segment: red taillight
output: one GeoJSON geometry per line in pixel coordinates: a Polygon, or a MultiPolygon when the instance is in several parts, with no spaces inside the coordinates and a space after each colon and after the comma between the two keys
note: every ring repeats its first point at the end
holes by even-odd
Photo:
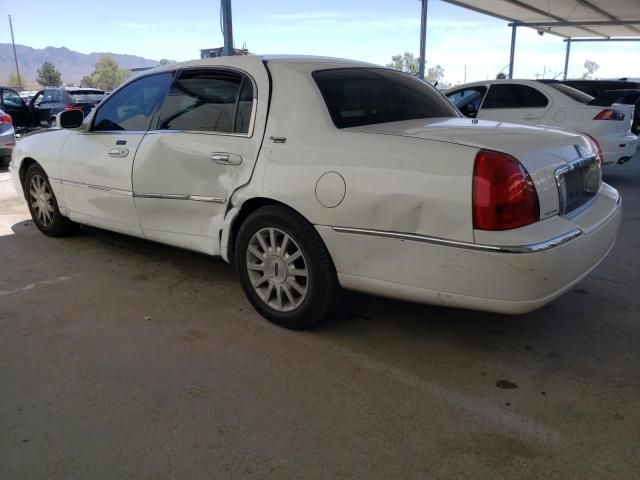
{"type": "Polygon", "coordinates": [[[613,109],[605,109],[598,113],[593,119],[596,120],[611,120],[622,121],[625,117],[624,113],[613,109]]]}
{"type": "Polygon", "coordinates": [[[0,124],[11,125],[12,125],[12,117],[8,114],[3,114],[1,115],[0,116],[0,124]]]}
{"type": "Polygon", "coordinates": [[[603,154],[602,149],[600,144],[596,138],[590,135],[585,133],[584,135],[585,135],[590,139],[596,150],[599,158],[600,163],[602,164],[603,160],[603,154]]]}
{"type": "Polygon", "coordinates": [[[526,170],[515,158],[503,153],[486,150],[480,150],[476,156],[475,161],[473,181],[473,224],[475,229],[496,231],[517,228],[536,222],[539,218],[539,203],[537,193],[534,185],[526,170]]]}
{"type": "Polygon", "coordinates": [[[65,112],[66,111],[73,110],[82,110],[82,108],[76,105],[72,104],[69,104],[64,107],[65,112]]]}

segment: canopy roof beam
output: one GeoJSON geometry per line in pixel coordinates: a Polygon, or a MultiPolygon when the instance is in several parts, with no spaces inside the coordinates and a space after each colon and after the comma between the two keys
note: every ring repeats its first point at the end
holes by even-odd
{"type": "MultiPolygon", "coordinates": [[[[620,19],[606,11],[597,6],[592,4],[589,0],[575,0],[580,4],[605,17],[614,22],[619,22],[620,19]]],[[[640,29],[636,27],[632,26],[628,26],[627,28],[632,31],[636,34],[640,33],[640,29]]],[[[619,25],[624,25],[622,24],[616,24],[619,25]]]]}
{"type": "MultiPolygon", "coordinates": [[[[566,21],[566,19],[544,11],[532,6],[525,3],[519,0],[504,0],[505,2],[519,7],[545,17],[551,18],[557,21],[566,21]]],[[[583,30],[588,32],[594,36],[600,37],[604,37],[606,36],[598,32],[585,27],[578,27],[583,30]]]]}

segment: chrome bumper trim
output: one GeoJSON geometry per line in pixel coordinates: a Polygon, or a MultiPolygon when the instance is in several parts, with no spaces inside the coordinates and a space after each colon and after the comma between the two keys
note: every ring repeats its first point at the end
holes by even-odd
{"type": "Polygon", "coordinates": [[[512,246],[492,245],[486,245],[427,236],[422,235],[354,228],[344,227],[330,227],[336,232],[340,233],[355,234],[409,241],[413,241],[459,248],[492,252],[521,254],[522,253],[537,253],[546,251],[568,242],[582,235],[583,231],[579,228],[574,229],[566,233],[546,241],[533,244],[512,246]]]}

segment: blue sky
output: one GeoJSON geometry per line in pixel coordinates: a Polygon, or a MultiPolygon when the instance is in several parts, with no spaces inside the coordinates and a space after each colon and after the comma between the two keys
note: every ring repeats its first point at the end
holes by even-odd
{"type": "MultiPolygon", "coordinates": [[[[165,0],[112,0],[101,5],[78,2],[32,0],[28,2],[2,2],[0,21],[6,22],[7,14],[12,14],[17,43],[37,48],[48,46],[63,46],[86,53],[108,51],[133,54],[155,59],[166,58],[184,60],[198,57],[200,48],[223,45],[219,25],[219,0],[187,0],[181,3],[165,0]]],[[[358,59],[380,64],[388,63],[393,54],[409,51],[417,55],[419,47],[420,5],[419,0],[351,0],[347,1],[233,0],[234,36],[237,48],[244,43],[253,53],[289,53],[327,55],[358,59]]],[[[429,65],[442,64],[447,82],[458,83],[464,80],[465,63],[467,81],[493,78],[509,61],[510,30],[505,22],[435,0],[429,2],[429,18],[426,56],[429,65]]],[[[640,77],[640,43],[573,44],[569,76],[580,76],[586,57],[594,60],[601,66],[597,75],[604,78],[627,76],[640,77]]],[[[541,37],[530,29],[520,29],[518,34],[514,76],[521,78],[538,76],[552,77],[563,69],[565,45],[560,38],[548,35],[541,37]]],[[[9,29],[3,27],[0,31],[0,43],[10,42],[9,29]]]]}

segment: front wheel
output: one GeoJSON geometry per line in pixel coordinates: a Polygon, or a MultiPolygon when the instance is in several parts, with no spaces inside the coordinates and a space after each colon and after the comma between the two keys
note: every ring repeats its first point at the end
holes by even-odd
{"type": "Polygon", "coordinates": [[[252,213],[242,224],[238,233],[235,249],[235,263],[239,271],[243,288],[248,298],[258,312],[270,321],[285,328],[300,329],[311,327],[327,317],[335,308],[339,290],[334,267],[328,252],[314,227],[296,212],[283,206],[274,205],[261,208],[252,213]]]}
{"type": "Polygon", "coordinates": [[[28,169],[25,178],[25,195],[32,218],[38,229],[48,236],[57,237],[66,236],[75,232],[76,224],[60,213],[55,195],[46,174],[40,165],[36,164],[32,164],[28,169]]]}

